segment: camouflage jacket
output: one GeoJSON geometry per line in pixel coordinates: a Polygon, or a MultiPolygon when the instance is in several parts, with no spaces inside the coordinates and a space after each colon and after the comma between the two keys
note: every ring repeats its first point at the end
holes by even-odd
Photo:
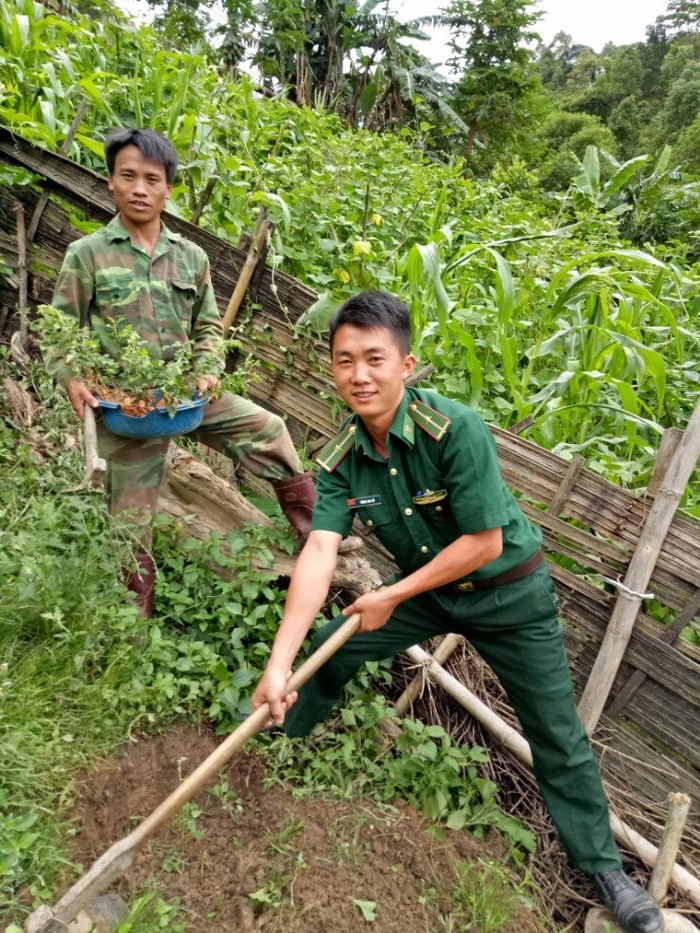
{"type": "MultiPolygon", "coordinates": [[[[147,345],[152,357],[169,361],[180,346],[190,344],[193,356],[193,368],[197,373],[219,375],[223,372],[225,363],[222,325],[212,287],[208,258],[200,247],[163,226],[152,257],[142,247],[134,245],[118,214],[110,223],[100,230],[70,244],[56,283],[53,305],[91,328],[99,338],[105,352],[118,358],[119,348],[111,343],[105,324],[123,320],[131,325],[147,345]]],[[[45,357],[50,374],[63,385],[81,374],[72,372],[60,353],[50,347],[45,357]]]]}

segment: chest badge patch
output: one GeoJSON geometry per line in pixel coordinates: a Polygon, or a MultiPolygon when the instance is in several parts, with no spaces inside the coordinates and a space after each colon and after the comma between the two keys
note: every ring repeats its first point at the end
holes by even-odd
{"type": "Polygon", "coordinates": [[[427,505],[435,503],[447,498],[447,492],[445,489],[434,491],[427,488],[425,491],[419,490],[413,498],[413,502],[418,505],[427,505]]]}
{"type": "Polygon", "coordinates": [[[352,509],[368,506],[377,505],[382,503],[382,499],[380,495],[372,495],[363,497],[351,498],[347,500],[348,507],[352,509]]]}

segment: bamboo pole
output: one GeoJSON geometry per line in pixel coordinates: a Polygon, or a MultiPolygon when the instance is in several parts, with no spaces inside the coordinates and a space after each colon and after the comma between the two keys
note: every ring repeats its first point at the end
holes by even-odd
{"type": "MultiPolygon", "coordinates": [[[[394,705],[397,714],[402,717],[422,691],[425,681],[424,674],[422,670],[407,686],[394,705]]],[[[449,634],[443,638],[433,653],[432,658],[435,663],[442,665],[448,658],[464,641],[464,637],[456,634],[449,634]]]]}
{"type": "Polygon", "coordinates": [[[18,270],[19,286],[18,311],[20,319],[19,338],[22,348],[26,347],[27,339],[27,245],[24,206],[18,202],[15,207],[18,251],[18,270]]]}
{"type": "MultiPolygon", "coordinates": [[[[658,638],[659,642],[670,645],[674,644],[683,630],[700,612],[700,589],[698,589],[690,600],[677,615],[672,624],[662,628],[658,638]]],[[[644,670],[636,670],[630,677],[614,698],[608,710],[608,715],[613,718],[627,705],[647,679],[649,675],[644,670]]]]}
{"type": "MultiPolygon", "coordinates": [[[[416,663],[426,664],[429,675],[438,683],[516,756],[520,760],[532,768],[532,756],[526,739],[499,716],[455,678],[430,659],[430,655],[417,645],[404,652],[416,663]]],[[[646,864],[653,867],[658,857],[658,849],[651,843],[611,812],[610,819],[613,834],[619,843],[634,852],[646,864]]],[[[676,862],[671,869],[671,879],[675,887],[694,903],[700,907],[700,881],[676,862]]]]}
{"type": "Polygon", "coordinates": [[[579,714],[589,734],[595,730],[631,636],[644,593],[649,583],[665,538],[691,474],[700,455],[700,401],[698,401],[652,504],[624,581],[624,589],[620,590],[604,639],[579,704],[579,714]]]}
{"type": "Polygon", "coordinates": [[[256,267],[261,252],[267,236],[268,224],[266,216],[266,209],[262,208],[258,216],[254,233],[248,253],[233,293],[229,301],[223,320],[223,329],[225,335],[233,323],[242,303],[244,296],[256,267]]]}
{"type": "MultiPolygon", "coordinates": [[[[131,833],[111,846],[93,865],[79,881],[70,888],[54,908],[41,908],[30,915],[25,924],[26,933],[66,933],[69,923],[131,865],[135,854],[149,838],[202,789],[242,746],[265,725],[270,716],[269,704],[264,704],[255,711],[203,762],[131,833]]],[[[295,692],[359,629],[361,622],[360,614],[354,614],[292,675],[287,685],[287,692],[295,692]]]]}
{"type": "Polygon", "coordinates": [[[673,793],[668,796],[669,811],[659,848],[658,857],[651,876],[648,888],[649,892],[658,904],[662,903],[667,893],[672,871],[678,852],[683,832],[691,803],[691,799],[688,795],[681,793],[673,793]]]}

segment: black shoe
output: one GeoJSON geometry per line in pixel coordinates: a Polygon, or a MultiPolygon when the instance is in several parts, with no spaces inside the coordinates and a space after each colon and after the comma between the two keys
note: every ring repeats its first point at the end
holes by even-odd
{"type": "Polygon", "coordinates": [[[649,893],[620,870],[595,874],[595,882],[604,905],[625,933],[663,933],[664,923],[661,911],[649,893]]]}

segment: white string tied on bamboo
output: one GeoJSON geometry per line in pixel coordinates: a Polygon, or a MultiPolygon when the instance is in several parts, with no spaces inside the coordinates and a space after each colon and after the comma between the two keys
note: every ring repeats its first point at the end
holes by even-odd
{"type": "Polygon", "coordinates": [[[655,598],[655,594],[651,592],[644,593],[633,590],[628,587],[622,582],[620,578],[616,579],[616,580],[603,576],[602,579],[617,589],[620,595],[629,599],[642,600],[647,600],[655,598]]]}
{"type": "Polygon", "coordinates": [[[421,677],[420,689],[416,699],[422,699],[426,686],[430,687],[431,681],[429,675],[429,669],[434,660],[430,655],[427,658],[416,663],[408,666],[404,669],[407,673],[416,672],[410,676],[412,681],[415,677],[421,677]]]}

